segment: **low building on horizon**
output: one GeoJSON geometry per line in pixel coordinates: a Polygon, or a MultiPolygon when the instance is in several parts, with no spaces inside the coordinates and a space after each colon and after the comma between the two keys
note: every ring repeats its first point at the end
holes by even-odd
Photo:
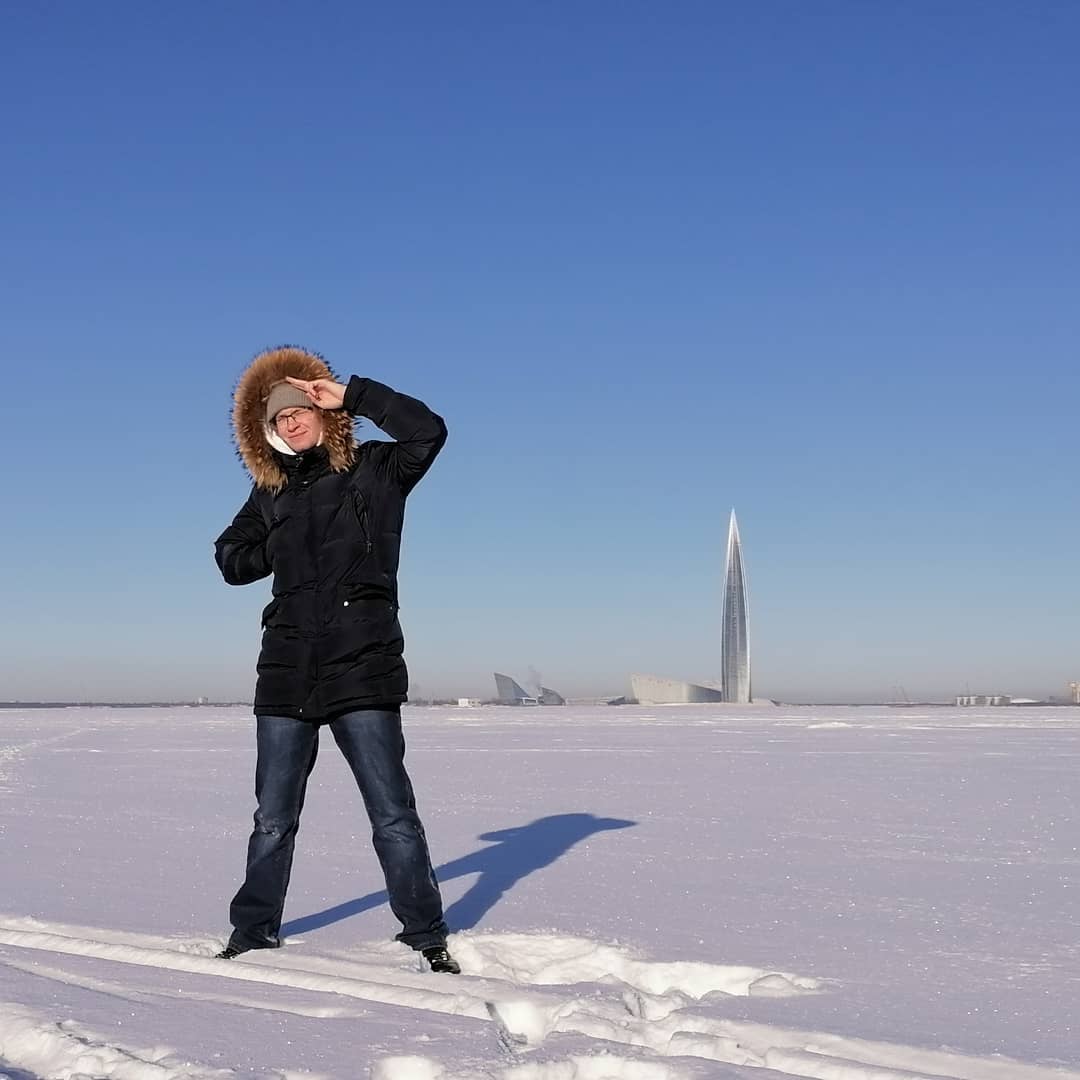
{"type": "Polygon", "coordinates": [[[975,695],[967,694],[955,696],[955,705],[959,707],[985,706],[987,707],[1051,705],[1055,703],[1053,699],[1047,700],[1001,694],[975,695]]]}
{"type": "Polygon", "coordinates": [[[644,674],[633,674],[631,678],[632,699],[642,704],[722,703],[725,699],[721,689],[663,677],[644,674]]]}
{"type": "Polygon", "coordinates": [[[959,707],[970,707],[1003,706],[1013,704],[1013,699],[1010,695],[998,694],[967,694],[955,696],[955,705],[959,707]]]}

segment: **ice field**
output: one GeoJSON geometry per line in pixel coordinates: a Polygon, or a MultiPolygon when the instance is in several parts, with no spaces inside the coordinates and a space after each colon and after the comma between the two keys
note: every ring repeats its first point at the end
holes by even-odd
{"type": "Polygon", "coordinates": [[[561,708],[405,708],[408,760],[464,975],[423,973],[413,953],[397,944],[359,794],[329,737],[310,783],[286,912],[286,947],[224,963],[211,957],[227,936],[227,904],[239,882],[253,809],[254,721],[245,708],[0,710],[0,1075],[18,1079],[106,1077],[135,1080],[318,1076],[383,1080],[639,1080],[812,1077],[828,1080],[1080,1080],[1080,709],[573,707],[561,708]]]}

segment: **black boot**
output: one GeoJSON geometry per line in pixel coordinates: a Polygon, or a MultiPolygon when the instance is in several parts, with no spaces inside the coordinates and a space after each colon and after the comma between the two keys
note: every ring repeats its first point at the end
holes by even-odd
{"type": "Polygon", "coordinates": [[[460,966],[449,953],[445,946],[434,946],[422,950],[422,954],[433,972],[438,973],[461,974],[460,966]]]}
{"type": "Polygon", "coordinates": [[[231,959],[245,952],[257,949],[268,949],[280,947],[280,940],[267,938],[255,943],[242,939],[235,938],[231,938],[226,945],[214,958],[221,959],[231,959]]]}

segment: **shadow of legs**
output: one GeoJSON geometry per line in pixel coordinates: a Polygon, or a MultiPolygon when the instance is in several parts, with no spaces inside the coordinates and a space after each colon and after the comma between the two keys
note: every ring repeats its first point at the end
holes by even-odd
{"type": "MultiPolygon", "coordinates": [[[[495,843],[437,868],[436,875],[441,882],[472,874],[479,875],[477,881],[445,914],[451,930],[473,929],[501,898],[526,876],[555,862],[578,843],[599,832],[625,829],[638,824],[630,820],[598,817],[588,813],[569,813],[541,818],[527,825],[482,834],[478,839],[495,843]]],[[[296,934],[313,931],[379,906],[387,901],[387,892],[382,890],[292,921],[282,927],[281,934],[296,934]]]]}

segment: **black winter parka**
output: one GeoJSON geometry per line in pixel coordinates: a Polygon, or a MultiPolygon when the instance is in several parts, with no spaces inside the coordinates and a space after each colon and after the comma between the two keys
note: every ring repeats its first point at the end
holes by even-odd
{"type": "Polygon", "coordinates": [[[398,614],[397,572],[406,497],[430,466],[446,440],[446,423],[419,400],[396,392],[377,381],[353,376],[348,383],[343,409],[354,416],[365,416],[396,441],[368,441],[355,448],[351,468],[333,472],[325,445],[291,456],[273,452],[287,479],[280,492],[256,486],[234,520],[215,542],[216,561],[227,584],[244,585],[273,574],[272,599],[262,614],[263,631],[254,706],[255,713],[322,722],[353,709],[400,703],[407,699],[408,679],[398,614]]]}

